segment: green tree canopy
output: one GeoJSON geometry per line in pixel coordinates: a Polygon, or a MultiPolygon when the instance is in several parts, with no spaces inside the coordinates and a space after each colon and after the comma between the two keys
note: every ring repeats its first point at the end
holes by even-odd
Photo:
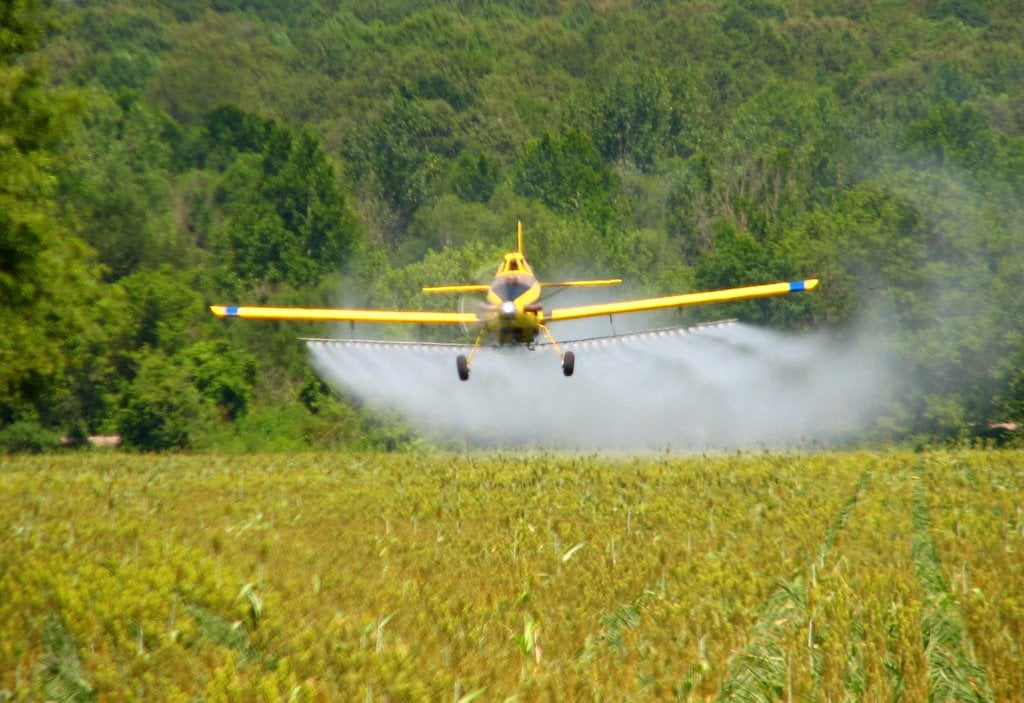
{"type": "Polygon", "coordinates": [[[307,132],[296,133],[274,122],[250,116],[230,106],[224,106],[211,114],[205,134],[209,155],[216,162],[231,161],[217,188],[216,199],[224,216],[215,250],[225,260],[221,266],[225,281],[251,287],[261,282],[286,283],[295,286],[315,284],[321,275],[339,269],[353,253],[361,236],[333,167],[326,157],[317,139],[307,132]]]}
{"type": "Polygon", "coordinates": [[[526,144],[519,163],[516,184],[517,192],[525,196],[537,198],[556,211],[580,216],[594,223],[605,223],[612,217],[612,203],[617,184],[615,175],[602,159],[600,153],[585,134],[575,129],[570,129],[559,135],[547,134],[526,144]]]}
{"type": "Polygon", "coordinates": [[[194,441],[201,415],[201,396],[192,381],[190,366],[177,359],[169,358],[159,353],[144,355],[138,365],[137,375],[123,393],[123,404],[120,415],[119,428],[126,446],[147,451],[188,448],[194,441]]]}
{"type": "Polygon", "coordinates": [[[92,251],[79,240],[69,235],[55,205],[55,172],[60,160],[60,147],[75,107],[75,100],[49,86],[44,70],[25,53],[33,49],[40,30],[34,2],[5,3],[0,30],[0,330],[0,425],[23,418],[35,418],[42,407],[52,403],[59,382],[68,365],[71,345],[92,326],[104,323],[95,317],[97,303],[102,297],[92,251]]]}

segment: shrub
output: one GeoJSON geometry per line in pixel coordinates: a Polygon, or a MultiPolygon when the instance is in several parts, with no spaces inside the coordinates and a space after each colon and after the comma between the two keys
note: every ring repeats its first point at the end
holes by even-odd
{"type": "Polygon", "coordinates": [[[0,428],[0,452],[15,453],[40,453],[57,448],[61,445],[58,435],[52,431],[41,426],[36,420],[20,420],[0,428]]]}

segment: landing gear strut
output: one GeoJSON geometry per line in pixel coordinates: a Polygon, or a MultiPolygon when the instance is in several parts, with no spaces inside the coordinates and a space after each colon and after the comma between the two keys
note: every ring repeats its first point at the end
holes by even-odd
{"type": "MultiPolygon", "coordinates": [[[[564,377],[572,377],[575,367],[575,355],[573,351],[562,351],[546,326],[539,325],[540,330],[544,332],[560,360],[564,377]]],[[[460,381],[468,381],[470,374],[470,367],[472,360],[480,346],[485,330],[481,330],[468,356],[459,354],[456,358],[456,366],[460,381]]],[[[532,349],[532,344],[527,345],[532,349]]]]}
{"type": "Polygon", "coordinates": [[[573,375],[575,363],[575,357],[574,352],[570,351],[563,352],[546,326],[542,324],[539,327],[546,335],[554,350],[560,359],[564,376],[569,377],[573,375]]]}
{"type": "Polygon", "coordinates": [[[458,355],[456,359],[457,370],[460,381],[467,381],[469,377],[470,364],[472,360],[479,348],[485,332],[486,328],[480,331],[470,352],[468,358],[464,355],[458,355]]]}

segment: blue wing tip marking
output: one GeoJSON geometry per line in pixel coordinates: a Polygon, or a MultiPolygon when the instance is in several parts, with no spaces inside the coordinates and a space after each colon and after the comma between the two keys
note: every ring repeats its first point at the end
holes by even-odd
{"type": "Polygon", "coordinates": [[[805,281],[801,280],[799,281],[794,281],[789,284],[790,288],[790,292],[798,292],[806,290],[805,285],[805,281]]]}
{"type": "Polygon", "coordinates": [[[238,316],[239,306],[227,306],[225,309],[226,316],[238,316]]]}

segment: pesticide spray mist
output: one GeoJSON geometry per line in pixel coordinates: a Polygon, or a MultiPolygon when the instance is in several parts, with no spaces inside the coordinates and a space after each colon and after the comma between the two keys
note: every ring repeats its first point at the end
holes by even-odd
{"type": "Polygon", "coordinates": [[[735,322],[688,329],[597,340],[567,345],[576,353],[576,372],[570,379],[563,376],[556,354],[549,347],[482,350],[474,361],[469,382],[458,381],[454,358],[465,350],[447,346],[391,346],[346,342],[309,342],[313,366],[321,377],[377,408],[397,412],[427,432],[459,436],[476,446],[595,450],[688,450],[827,446],[856,435],[866,427],[885,404],[892,382],[882,350],[832,341],[823,334],[790,335],[735,322]]]}

